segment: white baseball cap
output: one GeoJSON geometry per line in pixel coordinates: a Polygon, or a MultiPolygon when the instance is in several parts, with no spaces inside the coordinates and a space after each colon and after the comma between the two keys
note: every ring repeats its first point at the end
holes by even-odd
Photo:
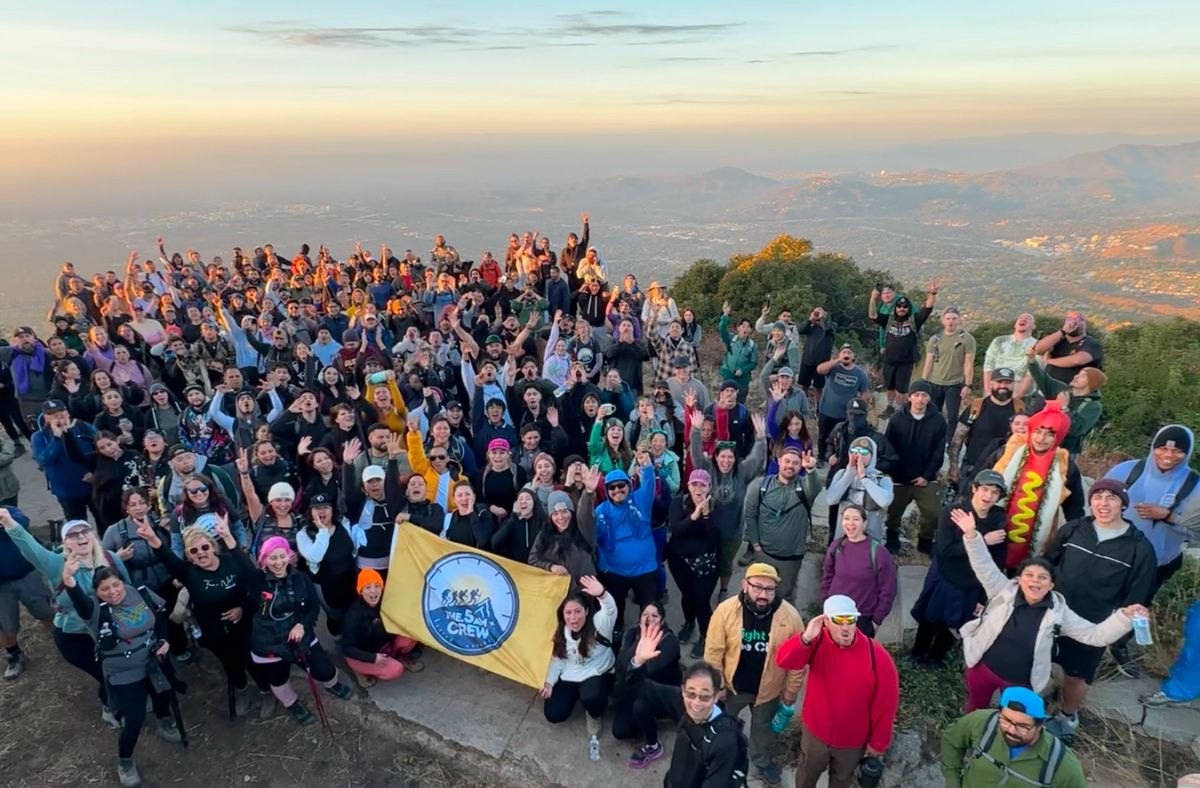
{"type": "Polygon", "coordinates": [[[386,472],[382,467],[375,465],[370,465],[365,468],[362,474],[362,479],[363,483],[374,480],[384,480],[386,477],[386,472]]]}
{"type": "Polygon", "coordinates": [[[860,614],[853,599],[845,595],[833,595],[826,599],[823,606],[823,614],[830,618],[840,616],[851,616],[858,617],[860,614]]]}

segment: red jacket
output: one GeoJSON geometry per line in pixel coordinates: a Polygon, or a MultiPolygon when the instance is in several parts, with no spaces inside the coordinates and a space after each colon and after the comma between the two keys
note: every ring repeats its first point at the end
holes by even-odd
{"type": "Polygon", "coordinates": [[[802,720],[807,730],[828,746],[834,748],[858,748],[866,746],[879,753],[886,752],[891,743],[899,699],[899,680],[897,670],[889,653],[882,645],[858,632],[851,646],[845,649],[832,642],[823,628],[820,638],[807,646],[799,634],[788,639],[779,649],[776,656],[777,666],[787,670],[799,670],[810,667],[803,695],[802,720]],[[875,660],[873,677],[869,648],[874,649],[875,660]]]}

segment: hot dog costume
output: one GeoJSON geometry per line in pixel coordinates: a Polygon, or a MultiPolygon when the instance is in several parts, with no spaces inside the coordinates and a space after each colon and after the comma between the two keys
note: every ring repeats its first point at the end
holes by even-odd
{"type": "Polygon", "coordinates": [[[1050,400],[1043,409],[1030,418],[1026,437],[1011,436],[993,469],[1002,474],[1010,492],[1006,504],[1008,540],[1005,569],[1012,570],[1028,557],[1039,554],[1057,527],[1060,506],[1071,495],[1067,485],[1069,469],[1069,452],[1060,447],[1070,427],[1070,418],[1061,409],[1057,401],[1050,400]],[[1055,441],[1051,449],[1040,455],[1032,450],[1032,437],[1036,429],[1048,427],[1054,431],[1055,441]]]}

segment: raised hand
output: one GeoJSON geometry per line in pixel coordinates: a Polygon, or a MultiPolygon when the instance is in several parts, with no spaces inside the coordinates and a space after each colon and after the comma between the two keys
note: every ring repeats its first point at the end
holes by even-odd
{"type": "Polygon", "coordinates": [[[805,642],[811,644],[820,636],[821,632],[824,627],[826,619],[824,615],[819,615],[810,619],[803,633],[802,638],[805,642]]]}
{"type": "Polygon", "coordinates": [[[556,406],[548,406],[546,413],[546,418],[551,427],[559,427],[559,414],[556,406]]]}
{"type": "Polygon", "coordinates": [[[387,449],[390,456],[399,456],[404,450],[405,445],[403,437],[398,434],[389,432],[386,441],[387,449]]]}
{"type": "Polygon", "coordinates": [[[812,472],[817,467],[817,460],[814,453],[811,450],[803,452],[801,456],[802,468],[807,472],[812,472]]]}
{"type": "Polygon", "coordinates": [[[582,480],[586,491],[593,492],[597,489],[602,479],[602,474],[600,473],[598,465],[593,465],[582,472],[582,480]]]}
{"type": "Polygon", "coordinates": [[[304,455],[311,452],[312,436],[302,436],[298,445],[298,455],[304,455]]]}
{"type": "Polygon", "coordinates": [[[239,473],[248,473],[250,469],[250,465],[248,455],[248,449],[243,447],[238,450],[238,456],[235,462],[236,467],[239,473]]]}
{"type": "Polygon", "coordinates": [[[751,415],[751,420],[755,430],[756,436],[761,437],[765,436],[766,421],[763,415],[759,413],[755,413],[751,415]]]}
{"type": "Polygon", "coordinates": [[[950,516],[951,521],[959,528],[966,537],[972,537],[976,532],[977,526],[975,516],[971,513],[960,508],[956,508],[951,511],[950,516]]]}
{"type": "Polygon", "coordinates": [[[770,390],[771,398],[777,403],[782,401],[786,395],[786,389],[782,382],[777,380],[772,386],[770,390]]]}
{"type": "Polygon", "coordinates": [[[697,398],[694,390],[690,388],[684,392],[684,402],[685,408],[689,411],[693,411],[697,410],[697,398]]]}
{"type": "Polygon", "coordinates": [[[582,591],[587,594],[594,597],[599,598],[605,593],[605,589],[602,583],[594,576],[584,576],[579,579],[579,584],[582,591]]]}
{"type": "Polygon", "coordinates": [[[408,430],[414,432],[420,432],[420,420],[418,416],[410,415],[407,420],[406,425],[408,430]]]}
{"type": "Polygon", "coordinates": [[[358,456],[362,453],[362,444],[360,439],[356,438],[346,442],[343,448],[342,458],[344,464],[352,464],[358,456]]]}
{"type": "Polygon", "coordinates": [[[357,385],[350,384],[345,385],[345,391],[348,397],[352,400],[357,400],[360,398],[361,392],[357,385]]]}
{"type": "Polygon", "coordinates": [[[658,625],[642,622],[640,626],[640,635],[632,659],[640,665],[644,665],[662,654],[659,648],[663,635],[662,630],[658,625]]]}
{"type": "Polygon", "coordinates": [[[722,313],[726,316],[730,316],[732,313],[732,308],[730,303],[727,300],[722,303],[722,313]]]}
{"type": "Polygon", "coordinates": [[[67,554],[65,558],[64,566],[62,572],[62,584],[68,588],[74,588],[76,585],[75,574],[80,569],[81,565],[79,557],[73,554],[67,554]]]}
{"type": "Polygon", "coordinates": [[[218,515],[216,524],[214,527],[214,532],[217,537],[223,541],[230,539],[231,535],[228,514],[218,515]]]}

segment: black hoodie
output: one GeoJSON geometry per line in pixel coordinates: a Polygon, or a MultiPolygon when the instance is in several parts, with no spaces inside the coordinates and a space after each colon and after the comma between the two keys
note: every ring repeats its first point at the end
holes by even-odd
{"type": "Polygon", "coordinates": [[[928,406],[922,419],[912,417],[910,404],[890,418],[886,430],[886,437],[899,454],[897,466],[890,474],[897,484],[910,484],[917,478],[923,478],[928,482],[936,482],[944,457],[947,440],[947,428],[945,418],[934,408],[928,406]]]}

